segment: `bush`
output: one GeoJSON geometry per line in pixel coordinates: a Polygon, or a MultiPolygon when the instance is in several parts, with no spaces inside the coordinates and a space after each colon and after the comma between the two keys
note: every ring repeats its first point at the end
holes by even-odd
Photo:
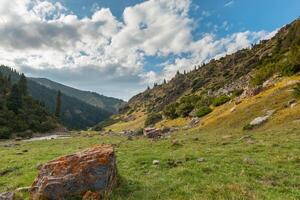
{"type": "Polygon", "coordinates": [[[213,103],[213,98],[209,96],[205,95],[201,96],[201,99],[197,102],[196,107],[209,106],[213,103]]]}
{"type": "Polygon", "coordinates": [[[194,108],[194,106],[192,104],[188,103],[183,103],[179,105],[177,109],[177,114],[182,117],[187,117],[189,114],[194,108]]]}
{"type": "Polygon", "coordinates": [[[202,117],[212,112],[212,109],[211,108],[207,106],[203,106],[203,107],[198,108],[196,112],[196,116],[198,117],[202,117]]]}
{"type": "Polygon", "coordinates": [[[9,128],[5,127],[0,127],[0,139],[9,139],[11,136],[11,130],[10,132],[9,128]]]}
{"type": "Polygon", "coordinates": [[[297,83],[295,87],[294,88],[294,92],[293,90],[294,95],[296,98],[300,98],[300,83],[297,83]]]}
{"type": "Polygon", "coordinates": [[[178,104],[179,103],[172,103],[168,105],[164,108],[163,113],[163,115],[170,119],[174,119],[178,117],[179,117],[176,111],[178,104]]]}
{"type": "Polygon", "coordinates": [[[162,115],[158,113],[152,113],[148,114],[148,115],[146,119],[145,124],[146,127],[152,125],[156,124],[157,123],[162,120],[162,115]]]}
{"type": "Polygon", "coordinates": [[[234,98],[239,96],[245,91],[242,89],[238,89],[234,90],[232,94],[232,98],[234,98]]]}
{"type": "Polygon", "coordinates": [[[253,128],[253,126],[249,124],[246,124],[243,128],[243,130],[252,130],[253,128]]]}
{"type": "Polygon", "coordinates": [[[222,95],[218,97],[213,100],[213,104],[214,106],[218,106],[222,105],[231,100],[231,98],[226,95],[222,95]]]}

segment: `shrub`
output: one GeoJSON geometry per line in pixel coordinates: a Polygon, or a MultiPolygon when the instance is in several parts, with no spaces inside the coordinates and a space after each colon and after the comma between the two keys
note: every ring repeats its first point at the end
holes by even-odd
{"type": "Polygon", "coordinates": [[[148,115],[146,119],[145,124],[146,127],[152,125],[153,125],[162,120],[162,115],[158,113],[152,113],[148,114],[148,115]]]}
{"type": "Polygon", "coordinates": [[[9,128],[5,127],[0,127],[0,139],[9,139],[11,136],[11,130],[10,132],[9,128]]]}
{"type": "Polygon", "coordinates": [[[238,89],[234,90],[232,94],[232,98],[234,98],[239,96],[245,91],[242,89],[238,89]]]}
{"type": "Polygon", "coordinates": [[[255,75],[254,76],[251,80],[251,84],[255,86],[258,85],[262,85],[264,82],[265,81],[269,78],[274,74],[276,70],[274,65],[275,64],[271,63],[269,64],[268,64],[256,71],[255,75]]]}
{"type": "Polygon", "coordinates": [[[294,92],[293,90],[294,95],[296,98],[300,98],[300,83],[297,83],[295,87],[294,88],[294,92]]]}
{"type": "Polygon", "coordinates": [[[164,108],[163,112],[164,116],[165,116],[170,119],[174,119],[178,117],[178,115],[176,111],[178,104],[179,103],[172,103],[168,105],[164,108]]]}
{"type": "Polygon", "coordinates": [[[198,117],[202,117],[212,112],[212,109],[211,108],[207,106],[203,106],[203,107],[198,108],[196,112],[196,116],[198,117]]]}
{"type": "Polygon", "coordinates": [[[182,117],[187,117],[189,114],[194,108],[194,106],[192,104],[188,103],[183,103],[179,105],[177,109],[177,114],[182,117]]]}
{"type": "Polygon", "coordinates": [[[213,98],[209,96],[205,95],[201,96],[201,99],[197,102],[196,107],[209,106],[213,103],[213,98]]]}
{"type": "Polygon", "coordinates": [[[243,128],[243,130],[252,130],[253,128],[253,126],[248,123],[249,124],[246,124],[243,128]]]}
{"type": "Polygon", "coordinates": [[[226,95],[222,95],[218,97],[213,100],[213,104],[214,106],[218,106],[222,105],[231,100],[231,98],[226,95]]]}

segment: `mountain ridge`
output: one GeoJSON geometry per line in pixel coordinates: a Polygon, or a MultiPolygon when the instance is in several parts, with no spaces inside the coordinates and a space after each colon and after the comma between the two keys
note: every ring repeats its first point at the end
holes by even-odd
{"type": "Polygon", "coordinates": [[[46,78],[36,78],[30,77],[30,79],[50,89],[55,90],[59,90],[63,93],[67,95],[78,99],[86,103],[91,105],[105,110],[112,113],[117,113],[119,108],[124,102],[123,100],[112,97],[108,97],[101,94],[96,93],[96,92],[80,90],[73,87],[68,86],[51,80],[46,78]]]}

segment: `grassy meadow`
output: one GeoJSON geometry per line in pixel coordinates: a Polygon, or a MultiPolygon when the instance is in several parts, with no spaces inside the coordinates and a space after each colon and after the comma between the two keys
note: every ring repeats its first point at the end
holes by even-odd
{"type": "MultiPolygon", "coordinates": [[[[144,199],[179,200],[190,199],[199,200],[218,199],[223,200],[246,199],[295,200],[300,199],[300,107],[299,102],[293,109],[285,105],[293,98],[291,90],[293,81],[300,77],[293,77],[289,80],[285,80],[256,96],[245,100],[238,104],[234,112],[228,111],[235,105],[231,102],[217,108],[207,116],[203,118],[199,126],[188,130],[180,129],[164,139],[152,140],[142,137],[134,137],[132,141],[123,136],[103,136],[96,132],[82,132],[68,139],[29,142],[5,141],[0,142],[0,192],[11,191],[19,187],[30,186],[37,174],[37,166],[59,156],[79,151],[89,147],[94,144],[115,144],[119,177],[119,183],[111,195],[112,200],[126,199],[139,200],[144,199]],[[243,127],[255,117],[264,115],[266,111],[276,109],[275,113],[265,124],[250,131],[244,131],[243,127]],[[153,165],[153,160],[160,160],[160,165],[153,165]],[[10,143],[15,145],[6,148],[6,144],[10,143]]],[[[112,125],[116,131],[126,126],[126,123],[112,125]]],[[[28,193],[18,194],[19,199],[28,199],[28,193]]],[[[136,118],[138,123],[134,126],[143,124],[141,118],[136,118]]],[[[177,125],[174,121],[167,121],[168,125],[177,125]]],[[[177,119],[181,126],[185,120],[177,119]]]]}

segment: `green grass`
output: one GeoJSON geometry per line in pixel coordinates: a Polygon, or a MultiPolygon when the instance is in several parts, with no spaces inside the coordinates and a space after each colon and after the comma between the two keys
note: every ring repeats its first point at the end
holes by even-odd
{"type": "MultiPolygon", "coordinates": [[[[116,145],[116,149],[120,179],[120,184],[113,192],[112,199],[300,199],[300,173],[299,169],[300,159],[300,123],[290,123],[283,127],[278,127],[265,131],[246,132],[226,129],[221,132],[203,129],[176,133],[170,138],[157,141],[141,138],[137,138],[130,142],[124,137],[108,137],[95,135],[91,138],[79,136],[70,139],[32,142],[19,142],[20,146],[14,147],[0,147],[1,162],[0,167],[0,173],[6,170],[11,171],[0,177],[0,192],[14,189],[18,187],[29,186],[37,174],[36,166],[58,156],[78,151],[97,143],[111,143],[116,145]],[[251,134],[255,143],[252,144],[240,139],[244,134],[251,134]],[[243,162],[248,157],[254,159],[257,164],[251,165],[243,162]],[[157,166],[152,165],[152,161],[156,159],[160,160],[161,164],[157,166]],[[172,146],[172,141],[176,138],[181,145],[172,146]],[[206,162],[197,162],[198,157],[204,157],[206,162]],[[21,155],[15,154],[24,150],[29,150],[21,155]],[[172,163],[177,162],[178,166],[169,165],[168,162],[172,163]]],[[[21,198],[26,198],[26,195],[21,198]]]]}
{"type": "MultiPolygon", "coordinates": [[[[244,100],[236,106],[236,110],[230,113],[230,109],[235,105],[231,102],[215,108],[213,112],[202,118],[199,127],[174,133],[168,138],[155,141],[141,137],[133,138],[132,141],[120,136],[102,136],[90,131],[92,137],[86,137],[87,131],[68,139],[30,142],[20,142],[8,141],[0,142],[0,192],[9,191],[22,187],[31,185],[37,174],[37,166],[59,156],[79,151],[94,144],[115,144],[116,148],[118,170],[120,182],[113,192],[111,199],[116,200],[122,199],[143,200],[157,199],[166,200],[187,200],[191,199],[198,200],[214,199],[219,200],[259,200],[264,199],[277,200],[300,200],[300,107],[299,103],[292,109],[285,104],[293,98],[293,88],[299,76],[282,80],[274,87],[263,92],[256,96],[244,100]],[[276,109],[275,114],[264,124],[251,130],[243,130],[243,127],[255,117],[264,115],[266,111],[276,109]],[[4,147],[4,143],[18,143],[20,146],[4,147]],[[152,160],[160,160],[160,165],[156,166],[152,164],[152,160]],[[199,157],[206,159],[204,162],[196,162],[199,157]],[[172,145],[175,139],[178,145],[172,145]],[[246,158],[252,162],[245,162],[246,158]],[[17,154],[23,152],[21,156],[17,154]]],[[[136,120],[112,125],[117,130],[143,125],[145,115],[141,115],[136,120]]],[[[181,118],[174,120],[161,121],[157,126],[166,125],[170,126],[188,123],[188,119],[181,118]]],[[[19,194],[20,199],[28,199],[28,194],[19,194]]]]}

